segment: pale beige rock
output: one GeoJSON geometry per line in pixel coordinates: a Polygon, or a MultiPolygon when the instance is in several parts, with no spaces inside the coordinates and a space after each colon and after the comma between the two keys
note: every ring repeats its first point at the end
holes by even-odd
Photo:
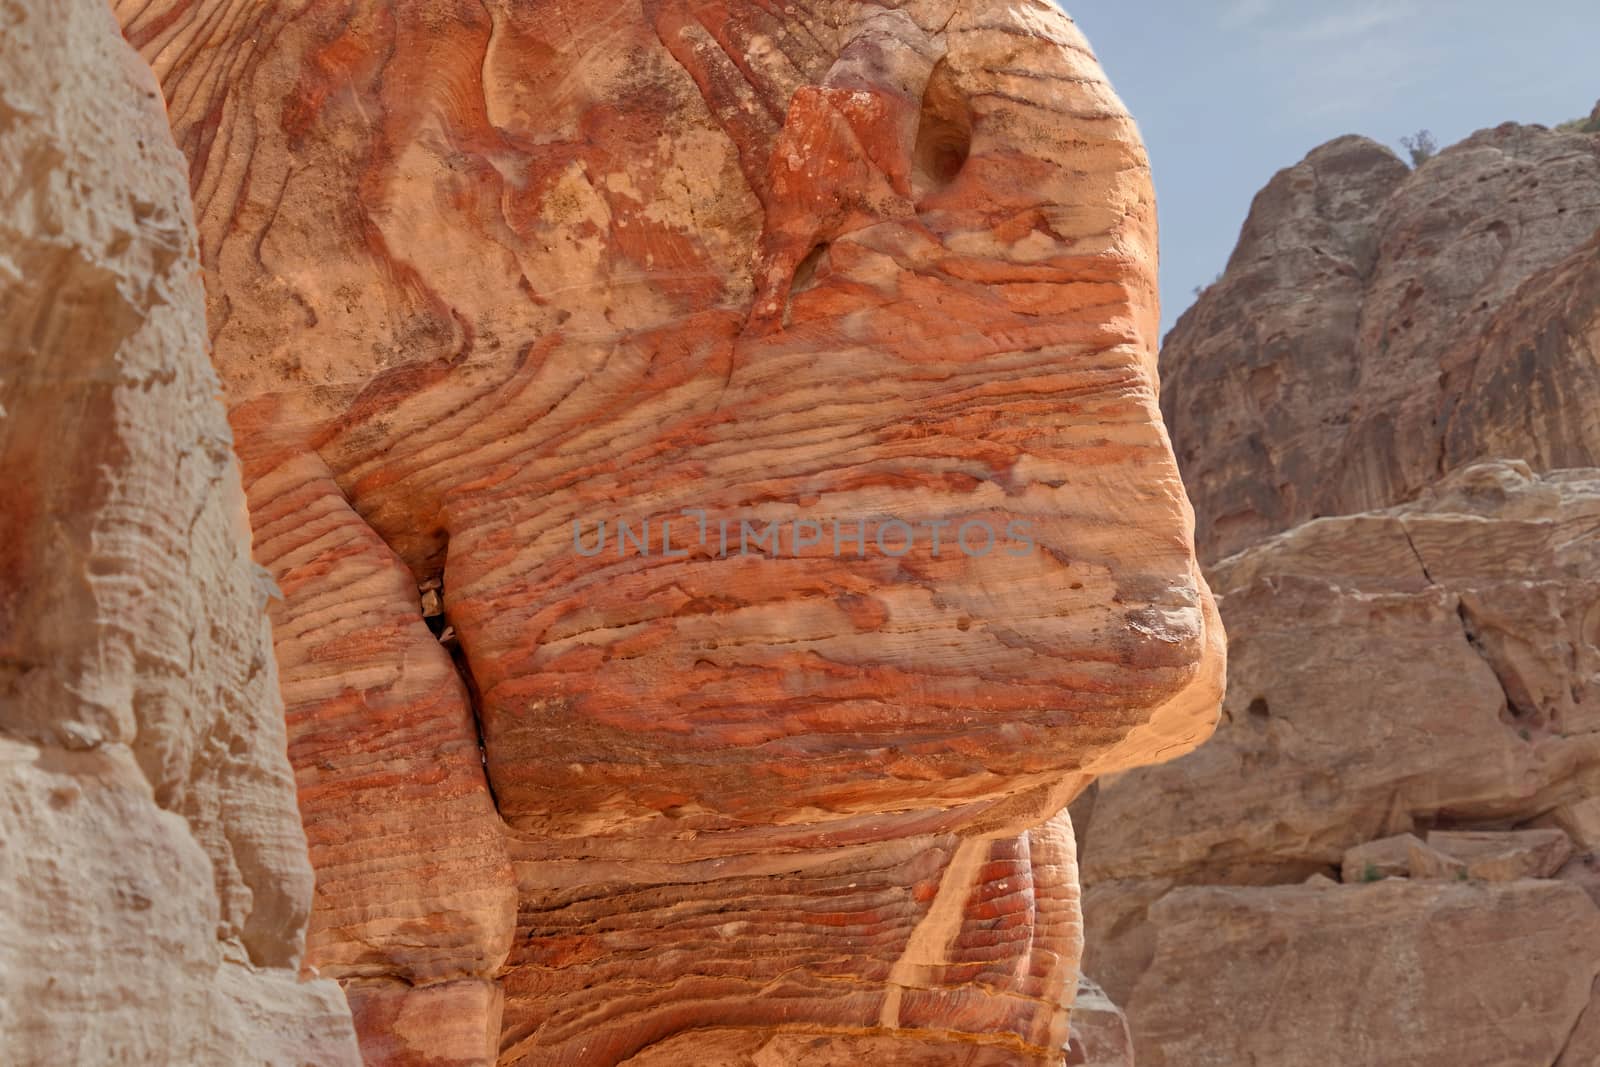
{"type": "Polygon", "coordinates": [[[10,1064],[165,1063],[356,1064],[349,1009],[335,983],[297,980],[312,885],[285,749],[282,709],[264,609],[273,587],[252,563],[239,474],[208,353],[184,162],[172,144],[155,82],[99,0],[26,0],[0,5],[0,975],[0,1061],[10,1064]]]}
{"type": "Polygon", "coordinates": [[[1512,832],[1451,832],[1433,831],[1427,837],[1428,848],[1464,863],[1467,877],[1489,881],[1512,881],[1522,878],[1548,878],[1554,876],[1572,855],[1572,841],[1564,831],[1557,829],[1532,829],[1512,832]]]}
{"type": "Polygon", "coordinates": [[[1551,814],[1553,820],[1580,848],[1588,850],[1600,849],[1600,796],[1592,796],[1557,806],[1551,814]]]}
{"type": "Polygon", "coordinates": [[[1432,848],[1420,842],[1413,841],[1408,849],[1407,865],[1409,878],[1419,881],[1464,881],[1468,879],[1467,865],[1465,861],[1432,848]]]}
{"type": "MultiPolygon", "coordinates": [[[[1133,992],[1157,955],[1152,909],[1183,885],[1294,883],[1335,868],[1357,889],[1370,862],[1381,878],[1410,873],[1409,849],[1431,830],[1508,829],[1563,815],[1575,827],[1600,785],[1600,737],[1593,722],[1600,663],[1594,608],[1600,599],[1600,480],[1592,470],[1533,475],[1522,463],[1490,463],[1467,468],[1400,509],[1311,522],[1220,563],[1213,572],[1231,635],[1230,688],[1218,734],[1201,750],[1174,763],[1102,779],[1084,835],[1086,967],[1129,1012],[1137,1046],[1146,1015],[1131,1014],[1133,992]]],[[[1550,959],[1568,971],[1600,956],[1600,945],[1574,938],[1550,959]]],[[[1449,885],[1468,868],[1445,860],[1431,874],[1449,885]]],[[[1593,892],[1587,869],[1568,864],[1564,879],[1593,892]]]]}
{"type": "Polygon", "coordinates": [[[1586,1010],[1600,959],[1600,912],[1582,892],[1562,883],[1529,881],[1492,885],[1392,880],[1358,887],[1181,888],[1151,910],[1157,949],[1127,1008],[1141,1067],[1325,1067],[1329,1064],[1404,1064],[1408,1067],[1496,1067],[1553,1063],[1586,1010]]]}
{"type": "Polygon", "coordinates": [[[1134,1067],[1134,1049],[1125,1016],[1098,985],[1085,976],[1080,975],[1071,1018],[1071,1033],[1065,1064],[1069,1067],[1134,1067]]]}
{"type": "Polygon", "coordinates": [[[1341,863],[1341,879],[1343,883],[1373,882],[1388,877],[1405,877],[1409,872],[1410,848],[1423,843],[1414,835],[1407,833],[1362,843],[1345,851],[1341,863]]]}
{"type": "Polygon", "coordinates": [[[1222,724],[1212,742],[1180,761],[1104,779],[1084,846],[1087,882],[1164,876],[1191,882],[1294,881],[1342,863],[1347,848],[1416,829],[1515,825],[1600,791],[1600,683],[1600,653],[1591,613],[1600,596],[1600,539],[1589,535],[1600,520],[1600,471],[1532,475],[1524,465],[1495,463],[1466,469],[1414,503],[1388,511],[1312,522],[1219,564],[1213,571],[1231,631],[1230,682],[1222,724]]]}

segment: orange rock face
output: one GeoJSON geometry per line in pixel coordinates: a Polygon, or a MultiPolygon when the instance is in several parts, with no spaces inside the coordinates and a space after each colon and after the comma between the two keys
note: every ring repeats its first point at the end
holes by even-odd
{"type": "Polygon", "coordinates": [[[622,4],[309,1],[257,7],[219,0],[123,0],[124,31],[158,71],[191,170],[215,346],[246,475],[258,556],[284,589],[274,628],[302,809],[319,881],[310,962],[346,981],[371,1062],[855,1063],[1057,1062],[1064,1046],[1079,941],[1071,831],[1056,815],[1088,775],[1187,751],[1210,730],[1221,682],[1221,629],[1193,559],[1191,518],[1155,401],[1154,204],[1139,138],[1073,24],[1044,1],[763,4],[657,0],[622,4]],[[418,589],[442,598],[431,628],[418,589]]]}

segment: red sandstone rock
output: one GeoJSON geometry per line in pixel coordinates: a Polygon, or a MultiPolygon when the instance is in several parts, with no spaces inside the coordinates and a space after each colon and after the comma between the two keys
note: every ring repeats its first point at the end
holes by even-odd
{"type": "Polygon", "coordinates": [[[120,1],[126,33],[158,70],[191,171],[216,353],[245,470],[258,556],[284,590],[273,619],[301,805],[318,877],[309,959],[349,984],[369,1060],[527,1063],[1050,1063],[1060,1058],[1079,942],[1070,830],[1056,815],[1088,775],[1187,752],[1210,730],[1221,681],[1221,631],[1192,555],[1190,514],[1159,418],[1154,388],[1154,209],[1138,136],[1074,26],[1044,0],[766,5],[657,0],[605,9],[574,3],[120,1]],[[721,520],[784,526],[778,559],[719,552],[721,520]],[[422,588],[442,588],[443,645],[419,612],[422,588]],[[959,551],[963,524],[997,532],[993,550],[959,551]],[[593,556],[573,536],[604,519],[612,538],[593,556]],[[830,543],[862,518],[868,552],[830,543]],[[618,553],[618,522],[650,539],[618,553]]]}

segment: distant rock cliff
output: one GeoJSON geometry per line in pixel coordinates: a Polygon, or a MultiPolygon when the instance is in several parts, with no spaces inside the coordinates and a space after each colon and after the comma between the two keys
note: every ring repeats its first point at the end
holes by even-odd
{"type": "Polygon", "coordinates": [[[1523,458],[1540,469],[1600,464],[1600,148],[1600,135],[1508,125],[1478,133],[1412,171],[1389,150],[1363,137],[1340,138],[1279,173],[1257,197],[1226,272],[1178,322],[1162,349],[1163,408],[1198,515],[1201,552],[1213,560],[1308,518],[1385,507],[1408,498],[1447,471],[1490,455],[1523,458]]]}

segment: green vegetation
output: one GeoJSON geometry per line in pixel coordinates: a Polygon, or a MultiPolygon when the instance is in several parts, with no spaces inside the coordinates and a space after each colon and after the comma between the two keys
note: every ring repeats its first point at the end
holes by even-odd
{"type": "Polygon", "coordinates": [[[1412,135],[1400,138],[1400,144],[1408,151],[1413,167],[1419,167],[1436,155],[1439,149],[1435,138],[1429,130],[1423,129],[1412,135]]]}
{"type": "Polygon", "coordinates": [[[1372,863],[1367,863],[1361,877],[1362,883],[1372,883],[1382,880],[1383,876],[1377,866],[1372,863]]]}
{"type": "Polygon", "coordinates": [[[1558,131],[1574,133],[1600,133],[1600,102],[1597,102],[1595,108],[1587,118],[1577,118],[1556,127],[1558,131]]]}

